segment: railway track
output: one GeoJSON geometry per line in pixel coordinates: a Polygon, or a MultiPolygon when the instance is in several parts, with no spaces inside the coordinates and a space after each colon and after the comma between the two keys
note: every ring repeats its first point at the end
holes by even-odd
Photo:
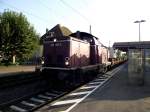
{"type": "Polygon", "coordinates": [[[62,87],[62,89],[60,88],[56,89],[50,87],[52,86],[48,83],[50,82],[48,78],[47,78],[42,74],[38,74],[34,73],[36,74],[25,74],[12,76],[2,77],[2,79],[0,79],[0,83],[1,81],[2,85],[0,85],[0,112],[26,112],[33,111],[44,105],[53,101],[59,98],[69,92],[74,88],[72,87],[69,89],[62,87]]]}
{"type": "Polygon", "coordinates": [[[26,99],[20,101],[16,103],[12,104],[0,111],[1,112],[28,112],[33,111],[48,103],[49,103],[57,99],[66,94],[66,92],[52,90],[50,91],[46,91],[42,93],[32,96],[26,99]]]}
{"type": "Polygon", "coordinates": [[[47,79],[42,75],[44,74],[39,74],[33,73],[35,74],[26,74],[11,76],[3,77],[0,79],[0,83],[1,81],[2,85],[0,85],[0,112],[23,112],[32,111],[40,107],[45,104],[57,99],[65,94],[66,94],[65,89],[63,91],[59,89],[56,90],[56,89],[51,88],[51,87],[48,82],[49,82],[49,79],[47,79]]]}

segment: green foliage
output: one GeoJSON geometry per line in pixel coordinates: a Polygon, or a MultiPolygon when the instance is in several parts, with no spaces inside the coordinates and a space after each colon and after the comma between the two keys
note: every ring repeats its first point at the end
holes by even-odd
{"type": "Polygon", "coordinates": [[[21,13],[19,13],[11,11],[4,11],[4,12],[0,14],[0,55],[3,55],[3,62],[4,60],[6,61],[7,59],[7,63],[10,63],[12,60],[13,55],[16,55],[17,60],[20,61],[21,61],[27,58],[30,58],[33,54],[37,48],[39,43],[39,37],[37,33],[36,33],[34,29],[27,20],[27,18],[21,13]]]}
{"type": "Polygon", "coordinates": [[[121,57],[121,51],[119,50],[117,50],[116,55],[116,57],[120,59],[121,57]]]}
{"type": "Polygon", "coordinates": [[[123,54],[122,55],[122,59],[125,59],[123,60],[127,59],[127,54],[125,53],[123,54]]]}

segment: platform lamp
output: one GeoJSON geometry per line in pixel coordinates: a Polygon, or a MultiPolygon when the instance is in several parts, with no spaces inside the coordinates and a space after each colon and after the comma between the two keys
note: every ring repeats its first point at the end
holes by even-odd
{"type": "MultiPolygon", "coordinates": [[[[140,40],[141,42],[140,38],[141,39],[140,35],[141,37],[140,30],[140,25],[142,22],[146,22],[146,20],[142,20],[138,21],[138,20],[133,23],[138,23],[139,25],[139,48],[142,48],[141,47],[140,40]]],[[[140,50],[140,57],[142,57],[138,59],[142,59],[138,61],[142,63],[139,65],[143,65],[142,68],[143,68],[145,64],[141,64],[144,63],[145,63],[144,58],[145,57],[144,54],[143,54],[141,49],[140,50]]]]}
{"type": "Polygon", "coordinates": [[[140,25],[142,22],[146,22],[146,20],[142,20],[138,21],[138,20],[133,23],[138,23],[139,25],[139,42],[141,41],[140,38],[141,38],[140,35],[141,37],[140,30],[140,25]]]}

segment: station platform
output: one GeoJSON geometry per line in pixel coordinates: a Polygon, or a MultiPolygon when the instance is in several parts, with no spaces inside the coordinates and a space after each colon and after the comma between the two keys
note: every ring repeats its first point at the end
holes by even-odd
{"type": "Polygon", "coordinates": [[[20,73],[29,72],[34,72],[35,70],[36,65],[35,67],[35,65],[31,65],[27,66],[23,65],[18,65],[20,66],[7,66],[9,67],[5,66],[0,66],[0,77],[3,76],[8,75],[15,74],[18,73],[16,74],[20,73]]]}
{"type": "Polygon", "coordinates": [[[144,84],[146,85],[140,86],[130,85],[128,81],[128,76],[127,67],[127,63],[120,71],[116,73],[108,83],[102,88],[101,87],[99,88],[89,96],[82,102],[70,111],[71,112],[150,112],[150,85],[144,84]]]}
{"type": "Polygon", "coordinates": [[[144,84],[143,86],[131,85],[128,80],[128,76],[127,63],[124,64],[116,68],[110,72],[107,72],[106,75],[110,76],[110,78],[103,82],[99,80],[103,78],[102,77],[95,80],[96,81],[91,82],[83,87],[80,88],[71,93],[58,101],[55,102],[47,105],[36,111],[39,112],[150,112],[150,85],[148,84],[144,84]]]}

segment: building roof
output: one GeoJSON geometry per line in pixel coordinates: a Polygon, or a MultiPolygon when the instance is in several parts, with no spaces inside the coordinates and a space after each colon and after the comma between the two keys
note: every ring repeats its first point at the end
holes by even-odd
{"type": "Polygon", "coordinates": [[[150,49],[150,41],[141,41],[139,42],[116,42],[113,44],[113,48],[118,49],[125,51],[128,51],[128,49],[140,49],[138,48],[143,49],[150,49]]]}

